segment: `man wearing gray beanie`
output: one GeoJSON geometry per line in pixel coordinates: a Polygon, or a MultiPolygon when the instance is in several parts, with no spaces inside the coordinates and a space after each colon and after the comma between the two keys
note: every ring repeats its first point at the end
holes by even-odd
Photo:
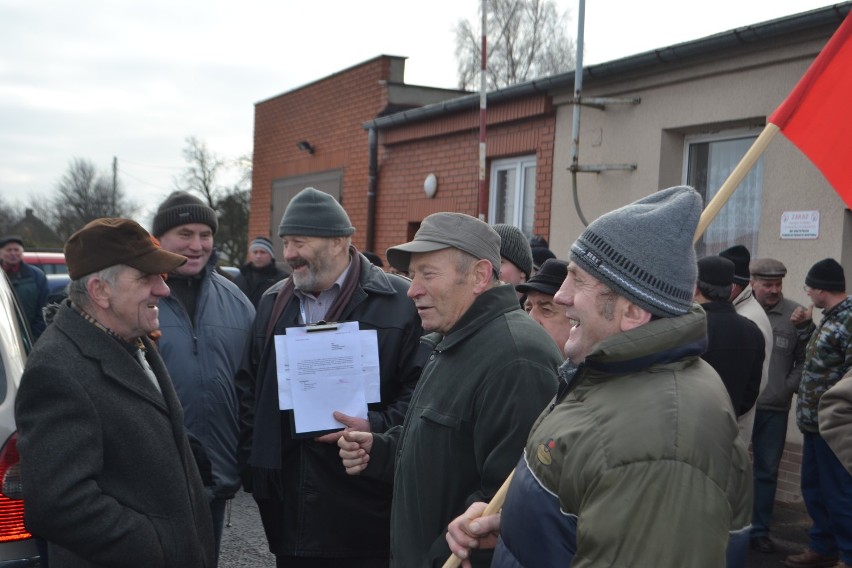
{"type": "Polygon", "coordinates": [[[184,191],[175,191],[164,200],[154,217],[152,234],[158,238],[163,249],[187,257],[188,261],[168,274],[170,295],[159,302],[161,334],[158,346],[183,407],[186,428],[198,440],[212,467],[212,478],[205,481],[211,496],[210,504],[218,553],[227,502],[240,487],[237,449],[241,416],[235,380],[242,361],[254,316],[254,306],[232,281],[215,271],[217,256],[213,239],[218,227],[216,212],[199,198],[184,191]]]}
{"type": "Polygon", "coordinates": [[[241,268],[235,279],[235,283],[248,298],[256,308],[263,293],[275,283],[287,277],[290,273],[279,267],[276,261],[272,243],[267,237],[257,236],[249,245],[249,259],[241,268]]]}
{"type": "MultiPolygon", "coordinates": [[[[533,260],[532,251],[527,237],[517,227],[506,224],[496,224],[492,227],[501,237],[500,253],[501,257],[500,280],[514,286],[525,283],[533,273],[533,260]]],[[[521,306],[524,306],[525,294],[515,289],[521,306]]]]}
{"type": "Polygon", "coordinates": [[[700,356],[706,344],[706,313],[691,301],[697,273],[692,241],[702,208],[701,197],[690,187],[677,187],[659,191],[594,220],[572,245],[567,276],[555,298],[575,323],[564,350],[568,359],[559,370],[562,380],[556,399],[539,416],[515,472],[500,515],[480,517],[485,503],[474,504],[449,526],[448,540],[454,553],[465,557],[472,541],[485,546],[484,537],[500,528],[493,566],[570,566],[574,562],[588,566],[745,566],[751,508],[751,474],[748,454],[738,432],[734,410],[720,376],[700,356]]]}
{"type": "Polygon", "coordinates": [[[279,566],[297,567],[344,566],[351,568],[386,568],[389,561],[389,509],[393,487],[385,482],[347,476],[340,463],[336,442],[344,429],[379,433],[402,423],[426,355],[419,342],[422,330],[416,310],[407,296],[409,281],[375,266],[353,246],[351,237],[355,230],[344,208],[329,194],[307,187],[294,196],[286,208],[277,231],[283,242],[283,259],[291,270],[291,276],[273,285],[260,299],[250,347],[250,361],[241,378],[254,403],[254,420],[245,427],[242,438],[248,441],[248,466],[242,478],[257,502],[269,546],[279,566]],[[286,334],[286,329],[321,322],[357,322],[360,330],[375,330],[379,348],[380,399],[367,405],[367,419],[334,412],[333,416],[341,430],[309,436],[297,433],[293,427],[294,410],[279,410],[278,387],[278,362],[273,336],[286,334]]]}

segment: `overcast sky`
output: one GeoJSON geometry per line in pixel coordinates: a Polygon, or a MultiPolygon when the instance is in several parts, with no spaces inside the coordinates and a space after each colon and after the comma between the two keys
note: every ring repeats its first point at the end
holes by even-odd
{"type": "MultiPolygon", "coordinates": [[[[460,18],[476,19],[480,0],[433,0],[429,2],[402,0],[313,0],[297,2],[290,0],[149,0],[145,2],[98,0],[0,0],[0,195],[8,203],[27,204],[31,198],[47,200],[73,158],[84,158],[110,173],[114,156],[118,161],[119,177],[129,197],[144,207],[139,218],[146,226],[152,210],[173,189],[173,178],[185,165],[181,152],[187,137],[195,136],[223,157],[234,158],[252,152],[253,105],[381,54],[407,56],[405,83],[453,88],[457,85],[453,27],[460,18]]],[[[587,0],[584,62],[589,65],[832,4],[821,0],[717,0],[709,4],[669,0],[587,0]]],[[[570,35],[576,38],[579,1],[558,0],[559,11],[571,11],[570,35]]]]}

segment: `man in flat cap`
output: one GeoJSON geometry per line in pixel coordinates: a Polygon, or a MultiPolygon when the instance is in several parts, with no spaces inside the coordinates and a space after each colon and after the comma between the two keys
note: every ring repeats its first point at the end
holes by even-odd
{"type": "Polygon", "coordinates": [[[790,319],[793,313],[801,305],[783,296],[783,279],[788,271],[781,261],[770,258],[753,259],[749,266],[752,290],[755,298],[767,314],[773,329],[773,340],[767,385],[758,398],[752,437],[754,477],[754,503],[751,533],[751,547],[759,552],[770,553],[776,548],[769,536],[780,462],[785,445],[790,407],[793,395],[798,389],[801,376],[806,342],[799,339],[796,329],[790,319]]]}
{"type": "MultiPolygon", "coordinates": [[[[423,339],[432,349],[404,424],[382,435],[356,432],[346,433],[339,443],[347,472],[394,482],[391,518],[391,566],[399,568],[421,568],[441,566],[451,553],[445,538],[447,523],[474,501],[491,498],[514,466],[532,422],[556,391],[556,369],[562,357],[547,333],[520,309],[513,286],[501,284],[498,277],[501,260],[499,235],[490,225],[463,213],[435,213],[425,218],[412,241],[387,250],[388,263],[410,273],[412,281],[408,296],[413,300],[427,334],[423,339]]],[[[474,556],[474,566],[490,566],[490,550],[474,556]]]]}
{"type": "Polygon", "coordinates": [[[567,262],[552,258],[544,261],[539,270],[526,282],[515,286],[516,290],[525,295],[525,301],[524,308],[535,321],[539,323],[552,338],[561,352],[568,338],[573,324],[566,314],[564,309],[554,303],[554,296],[559,289],[567,274],[567,262]]]}
{"type": "Polygon", "coordinates": [[[283,258],[292,272],[290,277],[272,286],[260,300],[249,353],[250,359],[240,381],[255,393],[254,422],[244,425],[244,439],[250,443],[249,470],[244,476],[257,502],[271,552],[276,556],[278,566],[318,568],[330,567],[365,568],[387,567],[389,556],[391,485],[374,480],[347,476],[341,465],[336,443],[341,431],[314,437],[299,435],[293,427],[293,409],[279,409],[277,359],[273,336],[286,334],[286,329],[321,322],[358,322],[360,330],[376,330],[380,371],[380,401],[369,404],[366,419],[334,412],[341,429],[380,433],[403,422],[427,352],[419,344],[422,329],[415,309],[406,296],[410,284],[407,279],[386,273],[373,264],[352,245],[354,229],[344,208],[329,194],[307,187],[290,200],[278,228],[284,244],[283,258]]]}
{"type": "Polygon", "coordinates": [[[240,408],[235,378],[242,363],[255,313],[253,305],[232,281],[215,271],[217,255],[214,240],[218,225],[216,212],[199,198],[183,191],[175,191],[163,201],[153,219],[152,234],[159,239],[163,249],[187,257],[188,261],[170,272],[167,282],[172,293],[161,302],[161,335],[158,346],[183,407],[186,427],[198,440],[211,465],[211,478],[205,480],[211,495],[210,505],[218,551],[224,524],[226,505],[240,487],[238,459],[240,408]]]}
{"type": "Polygon", "coordinates": [[[187,258],[162,250],[144,229],[132,220],[111,218],[92,221],[69,238],[64,249],[70,277],[69,296],[29,356],[15,404],[27,527],[47,540],[51,565],[95,568],[100,566],[192,568],[216,567],[213,531],[205,490],[183,425],[183,411],[162,360],[147,335],[159,327],[158,303],[170,293],[162,275],[184,264],[187,258]]]}
{"type": "Polygon", "coordinates": [[[730,300],[731,290],[734,274],[734,263],[724,257],[711,255],[698,259],[698,276],[695,289],[695,300],[704,310],[707,315],[707,348],[702,356],[719,374],[729,394],[736,414],[741,417],[753,407],[757,399],[761,380],[765,348],[763,335],[752,321],[738,314],[730,300]]]}
{"type": "Polygon", "coordinates": [[[690,187],[677,187],[660,191],[595,219],[572,245],[567,277],[555,297],[575,323],[565,347],[566,363],[560,368],[561,382],[556,399],[539,415],[514,474],[501,514],[480,517],[486,504],[477,502],[451,523],[448,533],[453,552],[466,560],[474,547],[495,546],[494,532],[498,531],[493,568],[570,566],[703,567],[744,566],[751,509],[751,476],[748,454],[739,433],[730,399],[718,375],[700,356],[706,341],[705,313],[692,301],[697,269],[692,241],[702,208],[701,196],[690,187]]]}
{"type": "Polygon", "coordinates": [[[27,319],[34,338],[38,338],[45,329],[45,323],[42,312],[47,303],[49,289],[47,279],[42,270],[23,261],[24,245],[22,237],[18,235],[9,235],[0,238],[0,263],[10,280],[21,305],[24,314],[27,319]]]}
{"type": "MultiPolygon", "coordinates": [[[[730,298],[738,314],[748,318],[756,324],[764,336],[765,354],[760,389],[760,393],[764,390],[768,380],[769,368],[772,346],[772,326],[762,307],[755,298],[750,283],[749,265],[751,257],[749,250],[744,245],[735,245],[719,252],[719,256],[731,260],[735,266],[734,279],[730,298]]],[[[751,438],[756,409],[754,407],[738,418],[741,434],[747,445],[751,438]]]]}
{"type": "Polygon", "coordinates": [[[803,436],[801,479],[802,496],[812,521],[809,547],[802,553],[786,557],[785,565],[792,568],[826,566],[839,566],[843,568],[852,566],[852,475],[847,471],[819,432],[818,408],[822,395],[852,369],[852,297],[847,296],[844,269],[835,259],[827,258],[814,264],[806,275],[805,290],[812,303],[808,308],[795,308],[792,319],[802,337],[807,343],[796,407],[796,423],[803,436]],[[812,311],[814,307],[822,309],[822,319],[818,327],[812,322],[812,311]]]}

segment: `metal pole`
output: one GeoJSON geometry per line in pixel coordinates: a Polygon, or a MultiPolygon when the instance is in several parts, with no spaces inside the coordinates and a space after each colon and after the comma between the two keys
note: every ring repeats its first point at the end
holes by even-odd
{"type": "Polygon", "coordinates": [[[487,0],[481,0],[481,61],[480,86],[479,163],[479,192],[478,215],[480,220],[487,221],[487,215],[489,199],[486,181],[486,120],[487,102],[486,85],[487,53],[486,28],[487,17],[486,6],[487,0]]]}
{"type": "Polygon", "coordinates": [[[582,90],[583,70],[584,19],[585,15],[585,0],[579,0],[577,43],[575,69],[574,94],[575,102],[573,110],[572,137],[572,146],[571,163],[573,171],[577,171],[578,165],[579,143],[580,117],[580,98],[582,90]]]}

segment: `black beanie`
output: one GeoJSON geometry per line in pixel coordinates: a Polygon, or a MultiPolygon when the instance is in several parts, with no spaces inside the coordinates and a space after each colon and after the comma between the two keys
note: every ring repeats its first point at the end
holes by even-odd
{"type": "Polygon", "coordinates": [[[831,258],[827,258],[814,264],[808,272],[805,281],[806,285],[811,288],[828,291],[845,292],[846,288],[844,271],[842,266],[838,262],[831,258]]]}
{"type": "Polygon", "coordinates": [[[153,221],[152,234],[158,238],[166,232],[175,227],[192,223],[202,223],[211,227],[214,235],[218,228],[218,221],[215,211],[204,203],[201,199],[183,191],[175,191],[169,195],[159,207],[153,221]]]}
{"type": "Polygon", "coordinates": [[[533,260],[532,251],[528,239],[517,227],[506,224],[496,224],[492,227],[501,237],[500,255],[512,263],[529,278],[532,272],[533,266],[533,260]]]}
{"type": "Polygon", "coordinates": [[[734,280],[735,267],[733,262],[729,259],[719,256],[708,256],[702,258],[697,261],[698,273],[698,281],[715,286],[730,286],[734,280]]]}
{"type": "Polygon", "coordinates": [[[742,286],[747,286],[750,281],[749,262],[750,264],[750,254],[747,248],[742,245],[736,245],[720,252],[719,256],[731,260],[734,264],[734,275],[733,282],[742,286]]]}

